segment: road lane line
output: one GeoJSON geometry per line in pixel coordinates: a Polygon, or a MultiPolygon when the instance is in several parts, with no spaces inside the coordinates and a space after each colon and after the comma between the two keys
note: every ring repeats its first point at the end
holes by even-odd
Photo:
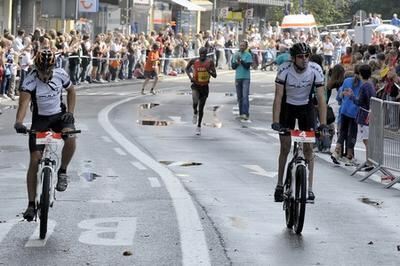
{"type": "Polygon", "coordinates": [[[267,171],[263,169],[263,168],[258,165],[242,165],[242,167],[244,167],[253,171],[249,173],[251,173],[257,175],[273,178],[277,175],[277,172],[275,171],[267,171]]]}
{"type": "Polygon", "coordinates": [[[111,123],[108,116],[112,109],[120,105],[139,97],[137,96],[128,98],[114,103],[101,110],[98,116],[98,122],[110,136],[126,150],[130,154],[146,166],[154,170],[160,177],[163,181],[170,196],[175,210],[178,223],[180,236],[182,257],[182,263],[184,266],[189,265],[211,265],[207,244],[203,227],[197,210],[188,192],[179,180],[168,168],[163,166],[141,150],[122,135],[111,123]]]}
{"type": "Polygon", "coordinates": [[[39,222],[35,230],[25,245],[25,247],[43,247],[46,245],[47,241],[51,235],[54,231],[55,225],[56,227],[56,222],[53,220],[48,220],[46,237],[43,240],[39,238],[40,223],[39,225],[39,222]]]}
{"type": "Polygon", "coordinates": [[[151,187],[155,188],[160,187],[161,187],[161,185],[157,178],[153,177],[149,177],[148,179],[150,183],[151,187]]]}
{"type": "Polygon", "coordinates": [[[142,163],[138,162],[133,162],[132,160],[131,164],[135,167],[140,170],[147,170],[147,169],[142,163]]]}
{"type": "Polygon", "coordinates": [[[126,156],[127,155],[121,148],[117,147],[113,149],[115,150],[114,151],[120,155],[122,156],[126,156]]]}

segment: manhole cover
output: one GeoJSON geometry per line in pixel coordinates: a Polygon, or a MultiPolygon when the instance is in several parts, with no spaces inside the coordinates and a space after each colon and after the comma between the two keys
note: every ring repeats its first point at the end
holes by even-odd
{"type": "Polygon", "coordinates": [[[380,208],[383,203],[382,201],[373,200],[366,197],[363,197],[358,199],[363,203],[379,208],[380,208]]]}
{"type": "Polygon", "coordinates": [[[146,104],[142,104],[138,107],[141,109],[150,109],[158,106],[161,104],[155,103],[144,103],[146,104]]]}
{"type": "Polygon", "coordinates": [[[168,126],[169,124],[169,122],[164,120],[139,120],[137,121],[139,125],[154,126],[168,126]]]}
{"type": "Polygon", "coordinates": [[[202,165],[202,163],[190,161],[158,161],[162,164],[164,164],[170,166],[179,166],[183,167],[194,166],[202,165]]]}

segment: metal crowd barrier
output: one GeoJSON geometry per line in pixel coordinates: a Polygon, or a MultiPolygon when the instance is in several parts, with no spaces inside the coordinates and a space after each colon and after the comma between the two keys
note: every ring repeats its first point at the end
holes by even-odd
{"type": "MultiPolygon", "coordinates": [[[[385,188],[390,188],[395,184],[400,182],[400,176],[395,176],[391,171],[400,172],[400,103],[391,101],[384,101],[377,98],[371,98],[370,106],[369,125],[368,150],[368,160],[375,168],[359,181],[364,181],[377,172],[380,171],[385,175],[391,177],[392,181],[385,188]]],[[[362,167],[367,165],[367,161],[352,173],[352,175],[359,171],[362,167]]]]}

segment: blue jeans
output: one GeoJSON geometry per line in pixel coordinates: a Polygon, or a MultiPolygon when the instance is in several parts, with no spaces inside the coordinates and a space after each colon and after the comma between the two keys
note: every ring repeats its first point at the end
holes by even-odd
{"type": "Polygon", "coordinates": [[[239,108],[239,114],[241,115],[245,115],[249,116],[249,95],[250,83],[250,79],[239,79],[235,80],[235,81],[237,97],[239,108]]]}

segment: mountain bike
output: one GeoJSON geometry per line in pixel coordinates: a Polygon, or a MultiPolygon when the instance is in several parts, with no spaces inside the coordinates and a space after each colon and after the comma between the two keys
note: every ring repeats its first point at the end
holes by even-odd
{"type": "Polygon", "coordinates": [[[287,228],[293,229],[297,234],[301,234],[304,223],[307,199],[307,177],[308,163],[304,156],[303,147],[303,143],[315,143],[315,131],[306,131],[283,129],[278,134],[285,135],[290,135],[294,143],[293,150],[293,156],[286,169],[286,179],[284,183],[284,194],[283,209],[285,213],[286,224],[287,228]]]}
{"type": "Polygon", "coordinates": [[[75,130],[63,133],[58,133],[51,131],[46,131],[40,132],[29,129],[27,133],[35,135],[36,141],[36,145],[45,145],[42,153],[42,157],[39,162],[39,166],[37,176],[35,207],[37,211],[37,217],[39,217],[40,223],[40,234],[39,232],[40,239],[44,239],[46,235],[47,231],[48,215],[49,207],[53,207],[55,199],[55,188],[57,180],[57,171],[60,159],[57,153],[58,149],[62,146],[63,137],[67,137],[73,134],[81,133],[81,130],[75,130]]]}

